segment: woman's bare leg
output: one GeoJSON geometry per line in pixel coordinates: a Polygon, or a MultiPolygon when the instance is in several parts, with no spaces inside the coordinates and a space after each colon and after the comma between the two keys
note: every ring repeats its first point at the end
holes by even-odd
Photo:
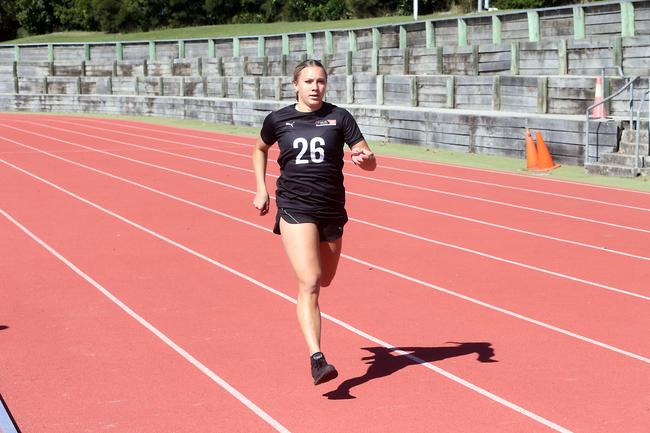
{"type": "Polygon", "coordinates": [[[280,226],[284,247],[298,281],[297,317],[309,351],[310,355],[320,351],[321,318],[318,300],[320,289],[320,282],[322,273],[320,261],[320,242],[316,225],[312,223],[290,224],[281,219],[280,226]]]}

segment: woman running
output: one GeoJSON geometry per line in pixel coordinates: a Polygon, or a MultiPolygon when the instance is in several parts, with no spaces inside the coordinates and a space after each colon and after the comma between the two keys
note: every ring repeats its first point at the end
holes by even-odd
{"type": "Polygon", "coordinates": [[[274,233],[281,235],[285,250],[298,281],[297,317],[310,354],[311,372],[315,385],[334,379],[338,374],[333,365],[327,363],[320,346],[321,318],[318,300],[321,287],[329,286],[336,272],[342,246],[343,228],[348,219],[345,207],[345,192],[343,184],[344,143],[351,148],[353,163],[365,170],[375,170],[376,160],[351,114],[344,109],[323,101],[327,82],[327,72],[318,60],[306,60],[295,68],[293,79],[297,102],[269,114],[265,119],[252,156],[257,188],[254,204],[262,216],[268,213],[270,202],[265,180],[269,147],[277,141],[280,151],[278,162],[282,173],[277,181],[276,197],[277,211],[274,233]]]}

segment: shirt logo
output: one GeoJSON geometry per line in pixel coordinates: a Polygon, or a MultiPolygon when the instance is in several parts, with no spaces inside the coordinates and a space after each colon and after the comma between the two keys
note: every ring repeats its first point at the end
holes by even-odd
{"type": "Polygon", "coordinates": [[[289,126],[293,128],[294,126],[295,121],[293,122],[286,122],[285,125],[288,126],[289,126]]]}
{"type": "Polygon", "coordinates": [[[319,127],[320,126],[335,126],[336,124],[336,119],[330,119],[328,120],[319,120],[315,122],[315,126],[319,127]]]}

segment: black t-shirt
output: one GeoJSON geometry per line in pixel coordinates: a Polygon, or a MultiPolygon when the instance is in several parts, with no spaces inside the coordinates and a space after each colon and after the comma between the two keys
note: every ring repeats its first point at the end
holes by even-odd
{"type": "Polygon", "coordinates": [[[265,118],[260,135],[263,141],[270,145],[277,141],[280,149],[279,163],[281,174],[277,181],[276,199],[278,207],[308,212],[326,218],[344,215],[345,193],[343,182],[343,147],[346,142],[350,147],[364,139],[355,120],[347,110],[323,101],[322,107],[316,112],[299,112],[293,104],[271,113],[265,118]]]}

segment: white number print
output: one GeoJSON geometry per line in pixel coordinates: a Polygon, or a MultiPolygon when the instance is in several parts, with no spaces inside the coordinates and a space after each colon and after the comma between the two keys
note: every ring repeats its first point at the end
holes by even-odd
{"type": "Polygon", "coordinates": [[[300,151],[296,158],[296,164],[306,164],[310,162],[315,163],[322,163],[325,158],[324,148],[325,144],[323,137],[314,137],[308,142],[305,138],[299,137],[294,140],[293,145],[294,149],[300,148],[300,151]],[[303,158],[309,149],[309,159],[303,159],[303,158]]]}

